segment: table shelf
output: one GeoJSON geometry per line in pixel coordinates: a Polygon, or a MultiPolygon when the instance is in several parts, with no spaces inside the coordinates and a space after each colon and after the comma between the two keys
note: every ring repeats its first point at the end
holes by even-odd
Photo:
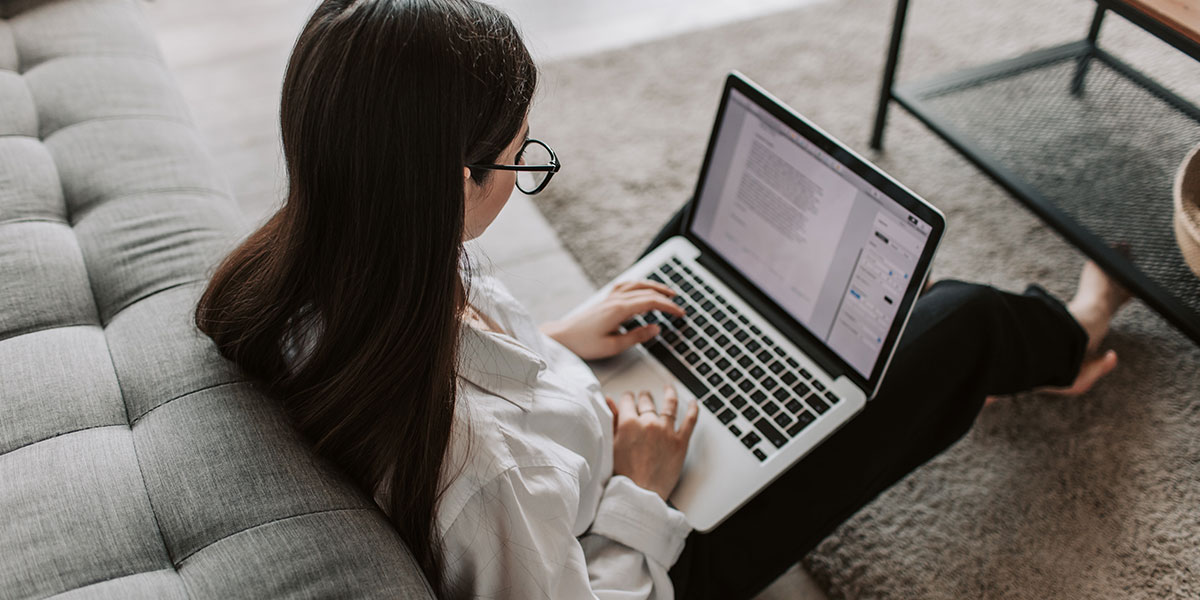
{"type": "Polygon", "coordinates": [[[1172,193],[1173,175],[1190,149],[1200,143],[1200,110],[1182,98],[1085,40],[1031,53],[1021,57],[917,83],[890,87],[890,97],[928,126],[1067,239],[1083,251],[1196,342],[1200,344],[1200,279],[1186,267],[1174,238],[1172,193]],[[1117,246],[1128,246],[1129,256],[1113,249],[1117,246]]]}

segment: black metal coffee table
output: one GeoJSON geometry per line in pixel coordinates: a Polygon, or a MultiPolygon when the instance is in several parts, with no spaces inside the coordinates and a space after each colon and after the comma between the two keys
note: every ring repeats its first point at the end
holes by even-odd
{"type": "Polygon", "coordinates": [[[1199,61],[1200,55],[1200,25],[1154,9],[1163,4],[1172,11],[1188,0],[1099,0],[1087,39],[919,83],[893,85],[909,0],[898,2],[871,146],[880,150],[888,106],[894,100],[995,180],[1031,210],[1199,345],[1200,341],[1200,280],[1186,266],[1174,240],[1172,186],[1176,170],[1190,149],[1200,142],[1200,109],[1097,46],[1101,23],[1107,11],[1117,13],[1199,61]],[[1120,244],[1130,247],[1130,258],[1113,249],[1120,244]]]}

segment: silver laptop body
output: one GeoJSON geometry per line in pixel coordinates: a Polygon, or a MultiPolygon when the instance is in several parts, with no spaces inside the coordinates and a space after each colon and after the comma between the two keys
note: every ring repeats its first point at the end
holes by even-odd
{"type": "Polygon", "coordinates": [[[695,195],[686,214],[684,234],[669,238],[581,305],[577,311],[607,296],[616,282],[652,278],[676,289],[675,302],[688,311],[686,319],[653,312],[625,325],[630,328],[657,321],[664,328],[659,336],[616,357],[591,363],[606,393],[614,398],[624,391],[650,390],[661,403],[663,385],[675,385],[682,404],[694,397],[702,403],[680,482],[669,499],[698,531],[710,531],[862,410],[878,389],[946,225],[942,213],[738,73],[728,76],[695,195]]]}

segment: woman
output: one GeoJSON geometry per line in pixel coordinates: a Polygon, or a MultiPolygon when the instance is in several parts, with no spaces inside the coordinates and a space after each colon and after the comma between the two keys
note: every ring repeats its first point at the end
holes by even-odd
{"type": "Polygon", "coordinates": [[[677,481],[698,410],[664,389],[660,409],[645,390],[607,401],[583,359],[614,355],[657,334],[654,326],[617,334],[628,317],[654,309],[677,315],[669,289],[650,282],[626,282],[596,308],[576,318],[535,327],[517,303],[492,279],[467,282],[463,242],[482,234],[509,198],[520,169],[547,165],[523,165],[527,125],[537,72],[517,32],[502,13],[474,0],[325,0],[299,36],[285,78],[280,118],[290,187],[284,206],[221,264],[197,309],[197,325],[234,361],[279,399],[318,452],[336,462],[381,504],[433,586],[443,597],[746,597],[756,593],[872,497],[963,435],[988,395],[1073,382],[1079,393],[1115,365],[1115,354],[1089,359],[1124,296],[1097,268],[1085,268],[1078,297],[1067,308],[1035,288],[1020,296],[954,281],[937,284],[919,301],[881,395],[858,417],[715,531],[697,535],[665,500],[677,481]],[[681,409],[688,414],[677,431],[672,416],[681,409]]]}

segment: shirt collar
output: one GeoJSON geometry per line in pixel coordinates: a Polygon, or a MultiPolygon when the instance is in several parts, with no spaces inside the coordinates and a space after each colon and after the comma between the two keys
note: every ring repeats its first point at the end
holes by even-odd
{"type": "Polygon", "coordinates": [[[546,363],[529,349],[508,335],[485,331],[463,324],[460,330],[459,366],[458,376],[486,391],[502,398],[527,411],[531,408],[539,373],[547,367],[546,363]]]}

